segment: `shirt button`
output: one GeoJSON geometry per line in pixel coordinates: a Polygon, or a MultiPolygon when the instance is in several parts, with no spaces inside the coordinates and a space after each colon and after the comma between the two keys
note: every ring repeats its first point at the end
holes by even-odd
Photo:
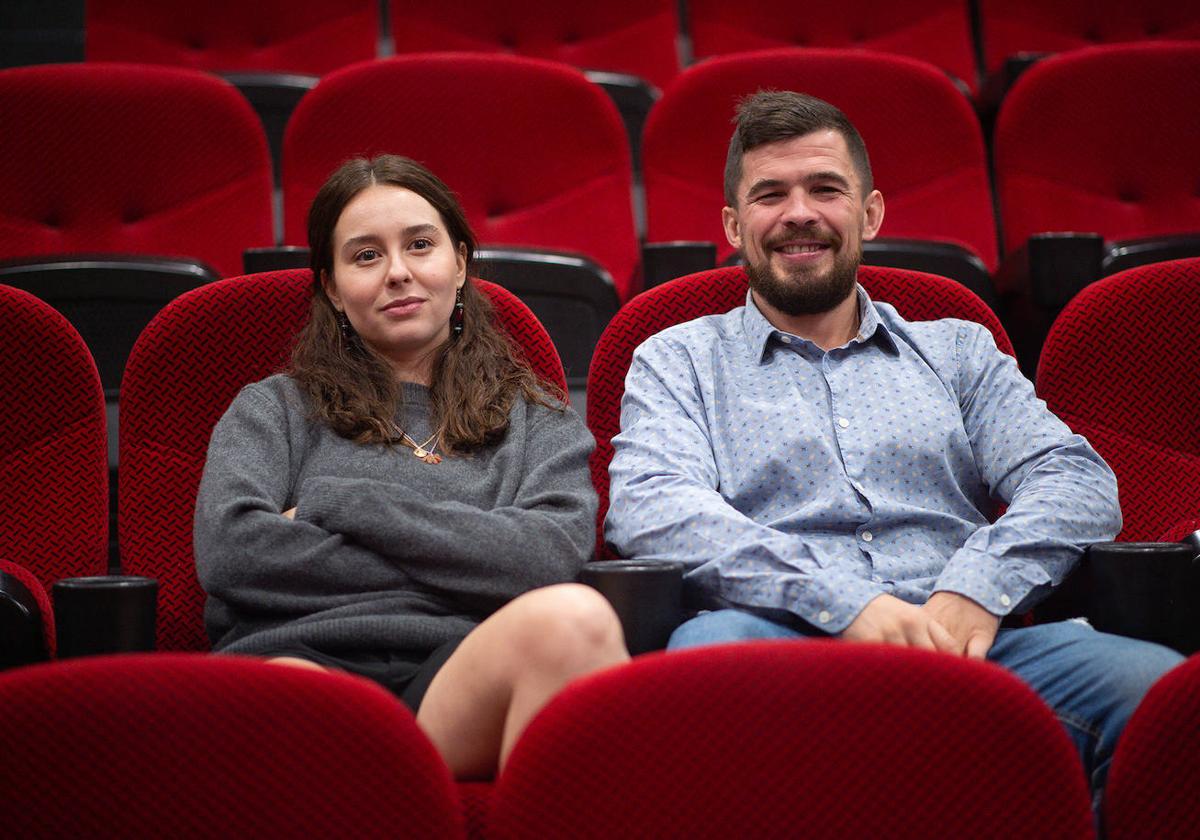
{"type": "Polygon", "coordinates": [[[841,428],[847,428],[849,425],[849,420],[845,418],[839,418],[837,422],[841,428]]]}
{"type": "Polygon", "coordinates": [[[866,542],[870,542],[873,540],[873,536],[872,532],[868,531],[863,531],[861,535],[862,540],[866,542]]]}
{"type": "Polygon", "coordinates": [[[1002,594],[999,599],[1001,604],[1006,607],[1011,604],[1011,600],[1009,596],[1005,594],[1002,594]]]}
{"type": "Polygon", "coordinates": [[[791,344],[792,340],[790,336],[785,335],[780,337],[780,340],[785,344],[791,344]]]}
{"type": "Polygon", "coordinates": [[[832,617],[829,612],[822,610],[818,615],[818,621],[822,624],[826,624],[830,622],[832,617]]]}

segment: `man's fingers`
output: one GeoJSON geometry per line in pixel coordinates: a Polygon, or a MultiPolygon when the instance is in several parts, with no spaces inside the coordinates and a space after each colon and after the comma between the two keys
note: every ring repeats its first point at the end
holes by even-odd
{"type": "Polygon", "coordinates": [[[986,659],[987,654],[990,649],[991,643],[989,639],[984,635],[975,633],[968,638],[966,646],[966,656],[969,658],[982,660],[986,659]]]}
{"type": "Polygon", "coordinates": [[[937,651],[959,655],[963,655],[963,646],[941,623],[935,620],[931,620],[928,625],[930,638],[932,639],[934,647],[937,651]]]}

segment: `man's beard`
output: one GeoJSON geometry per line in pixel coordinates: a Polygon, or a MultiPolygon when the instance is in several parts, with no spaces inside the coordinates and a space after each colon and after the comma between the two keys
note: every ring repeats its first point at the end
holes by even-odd
{"type": "MultiPolygon", "coordinates": [[[[747,258],[746,268],[751,288],[775,309],[787,315],[796,316],[821,314],[830,311],[845,300],[855,290],[858,268],[861,261],[861,248],[852,251],[847,250],[835,255],[834,263],[825,274],[817,274],[805,269],[796,270],[788,276],[781,276],[771,267],[769,255],[761,263],[755,264],[747,258]]],[[[773,245],[763,247],[768,255],[773,252],[773,245]]],[[[838,244],[836,240],[828,243],[834,249],[838,244]]]]}

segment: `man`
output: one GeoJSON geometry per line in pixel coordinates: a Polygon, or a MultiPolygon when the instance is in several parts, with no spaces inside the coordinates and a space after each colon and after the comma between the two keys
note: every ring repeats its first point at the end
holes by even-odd
{"type": "Polygon", "coordinates": [[[856,281],[863,240],[874,238],[884,218],[884,198],[873,186],[867,152],[859,134],[840,111],[819,99],[788,92],[760,92],[741,103],[725,167],[725,235],[744,257],[751,284],[745,307],[667,329],[637,348],[627,379],[620,434],[614,440],[607,539],[626,557],[682,560],[690,599],[705,611],[676,630],[670,648],[748,639],[823,636],[917,647],[996,662],[1022,677],[1055,710],[1076,743],[1097,795],[1102,788],[1118,734],[1149,685],[1182,658],[1164,647],[1096,632],[1081,621],[1000,630],[1001,618],[1026,610],[1063,580],[1089,543],[1111,539],[1121,529],[1115,476],[1090,445],[1051,414],[984,326],[959,320],[907,323],[890,305],[873,303],[856,281]],[[1009,505],[1004,515],[989,523],[994,498],[1009,505]]]}

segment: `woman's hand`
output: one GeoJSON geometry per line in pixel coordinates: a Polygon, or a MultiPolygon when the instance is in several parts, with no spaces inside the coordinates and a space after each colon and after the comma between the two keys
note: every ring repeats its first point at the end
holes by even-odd
{"type": "Polygon", "coordinates": [[[286,518],[290,520],[294,520],[295,516],[296,508],[294,507],[290,509],[285,511],[281,515],[286,518]]]}

